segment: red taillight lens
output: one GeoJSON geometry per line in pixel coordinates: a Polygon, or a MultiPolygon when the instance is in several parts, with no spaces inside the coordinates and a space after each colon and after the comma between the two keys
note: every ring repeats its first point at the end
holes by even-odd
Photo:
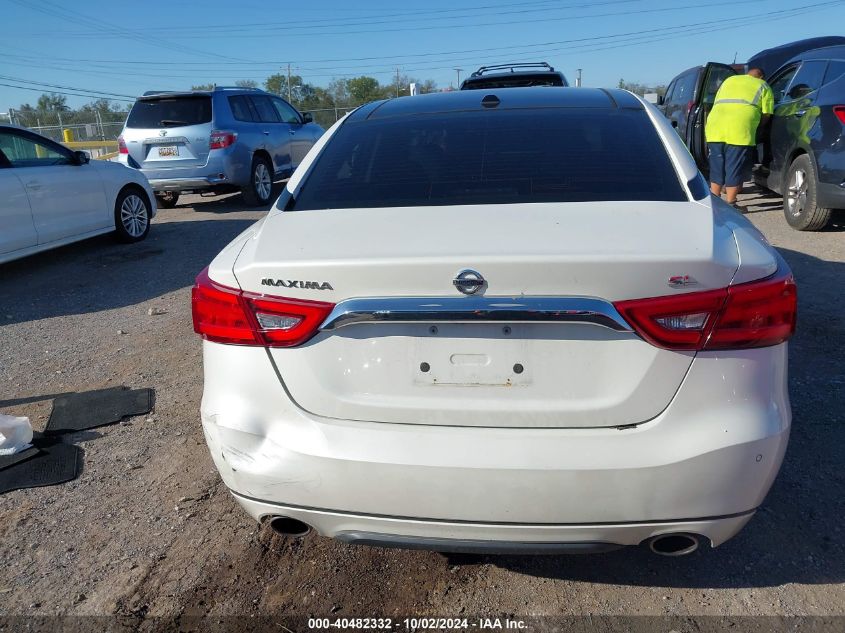
{"type": "Polygon", "coordinates": [[[833,111],[836,116],[843,125],[845,125],[845,105],[841,105],[839,106],[834,106],[833,111]]]}
{"type": "Polygon", "coordinates": [[[791,337],[795,330],[797,311],[797,287],[791,274],[776,277],[761,281],[737,285],[728,288],[728,300],[717,321],[710,336],[705,345],[704,350],[725,349],[738,349],[771,346],[785,341],[791,337]]]}
{"type": "Polygon", "coordinates": [[[118,152],[121,154],[128,154],[128,149],[125,142],[124,138],[120,135],[118,138],[118,152]]]}
{"type": "Polygon", "coordinates": [[[276,297],[249,293],[217,284],[209,278],[207,268],[198,275],[192,291],[192,310],[194,330],[206,340],[222,343],[276,347],[289,347],[302,344],[315,335],[320,325],[335,306],[331,303],[276,297]]]}
{"type": "Polygon", "coordinates": [[[680,350],[701,350],[719,312],[725,303],[728,292],[724,289],[710,291],[689,293],[681,295],[623,301],[614,304],[620,313],[645,340],[659,347],[680,350]]]}
{"type": "Polygon", "coordinates": [[[795,282],[791,274],[777,274],[770,278],[717,290],[691,293],[675,296],[623,301],[614,304],[620,313],[645,340],[659,347],[678,350],[698,350],[739,349],[770,346],[786,341],[794,333],[797,313],[797,295],[795,282]]]}
{"type": "Polygon", "coordinates": [[[209,145],[209,149],[222,149],[230,146],[237,140],[237,133],[230,131],[223,131],[215,130],[211,132],[209,145]]]}

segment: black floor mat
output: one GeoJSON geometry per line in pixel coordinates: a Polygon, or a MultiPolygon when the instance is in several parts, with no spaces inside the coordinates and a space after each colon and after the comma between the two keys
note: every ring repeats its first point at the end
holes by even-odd
{"type": "Polygon", "coordinates": [[[38,452],[35,456],[0,470],[0,494],[18,489],[54,485],[75,479],[81,471],[83,450],[73,444],[67,444],[56,438],[41,437],[33,439],[33,443],[38,452]]]}
{"type": "Polygon", "coordinates": [[[23,451],[10,455],[4,455],[0,456],[0,470],[11,466],[15,464],[26,460],[38,454],[39,449],[33,446],[23,451]]]}
{"type": "Polygon", "coordinates": [[[54,400],[51,414],[45,429],[45,434],[56,434],[90,429],[118,422],[125,417],[146,414],[152,410],[154,399],[154,390],[149,388],[137,389],[129,389],[124,386],[59,396],[54,400]]]}

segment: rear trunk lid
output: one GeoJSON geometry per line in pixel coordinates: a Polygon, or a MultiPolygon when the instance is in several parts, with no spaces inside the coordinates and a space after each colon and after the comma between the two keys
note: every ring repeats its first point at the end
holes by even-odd
{"type": "Polygon", "coordinates": [[[518,308],[537,298],[581,298],[612,310],[610,302],[728,286],[739,264],[729,228],[715,223],[709,205],[678,202],[586,202],[278,212],[267,218],[257,237],[246,244],[233,269],[241,288],[252,292],[337,303],[350,299],[373,298],[371,306],[402,297],[426,298],[426,306],[487,300],[515,306],[512,320],[483,323],[462,323],[446,313],[425,322],[360,322],[322,331],[303,346],[269,351],[287,391],[300,408],[320,416],[374,422],[495,427],[604,427],[637,424],[655,417],[669,404],[691,364],[695,352],[663,350],[645,342],[632,332],[593,322],[525,323],[518,308]],[[478,271],[487,282],[477,295],[466,297],[458,292],[452,280],[463,268],[478,271]],[[667,284],[669,276],[688,276],[690,285],[679,290],[667,284]]]}
{"type": "Polygon", "coordinates": [[[212,98],[205,94],[170,95],[166,94],[140,98],[136,101],[129,115],[123,134],[129,155],[140,169],[151,170],[197,167],[205,165],[208,159],[210,134],[212,130],[212,98]]]}

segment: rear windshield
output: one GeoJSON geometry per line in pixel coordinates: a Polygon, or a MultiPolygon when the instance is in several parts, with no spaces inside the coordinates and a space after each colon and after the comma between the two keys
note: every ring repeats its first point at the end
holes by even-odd
{"type": "Polygon", "coordinates": [[[552,108],[450,113],[347,122],[340,127],[323,150],[291,207],[296,210],[338,208],[584,201],[683,201],[688,200],[667,153],[645,111],[552,108]]]}
{"type": "Polygon", "coordinates": [[[547,86],[564,86],[564,82],[561,76],[555,73],[544,73],[540,74],[515,74],[514,76],[496,77],[483,77],[466,80],[461,87],[462,90],[474,89],[482,89],[516,87],[547,86]]]}
{"type": "Polygon", "coordinates": [[[211,122],[212,116],[211,97],[204,95],[192,96],[164,97],[159,98],[138,100],[133,106],[126,124],[127,128],[154,128],[186,126],[211,122]]]}

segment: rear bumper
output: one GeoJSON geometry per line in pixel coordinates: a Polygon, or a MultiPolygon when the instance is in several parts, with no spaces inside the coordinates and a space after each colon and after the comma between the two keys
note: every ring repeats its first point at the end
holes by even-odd
{"type": "Polygon", "coordinates": [[[205,190],[229,185],[236,187],[246,184],[249,180],[249,165],[244,165],[233,153],[222,150],[215,150],[209,157],[205,165],[190,167],[141,168],[140,170],[147,178],[155,191],[176,191],[205,190]]]}
{"type": "Polygon", "coordinates": [[[274,371],[265,350],[204,342],[205,386],[202,407],[202,423],[212,457],[225,483],[254,518],[280,514],[300,519],[326,535],[342,538],[345,533],[384,534],[399,538],[439,538],[566,543],[597,542],[629,545],[657,534],[684,531],[701,534],[717,545],[738,531],[764,499],[780,467],[787,444],[791,416],[786,389],[786,345],[755,350],[699,354],[671,404],[656,418],[632,428],[534,429],[452,427],[359,422],[316,417],[292,404],[274,371]]]}
{"type": "Polygon", "coordinates": [[[234,494],[235,500],[256,520],[274,516],[292,517],[305,523],[322,535],[353,544],[465,553],[512,554],[597,553],[611,551],[620,547],[637,545],[655,536],[663,534],[690,533],[704,536],[715,546],[734,536],[753,516],[753,511],[736,516],[679,521],[597,524],[541,524],[453,522],[353,514],[267,503],[234,494]]]}

